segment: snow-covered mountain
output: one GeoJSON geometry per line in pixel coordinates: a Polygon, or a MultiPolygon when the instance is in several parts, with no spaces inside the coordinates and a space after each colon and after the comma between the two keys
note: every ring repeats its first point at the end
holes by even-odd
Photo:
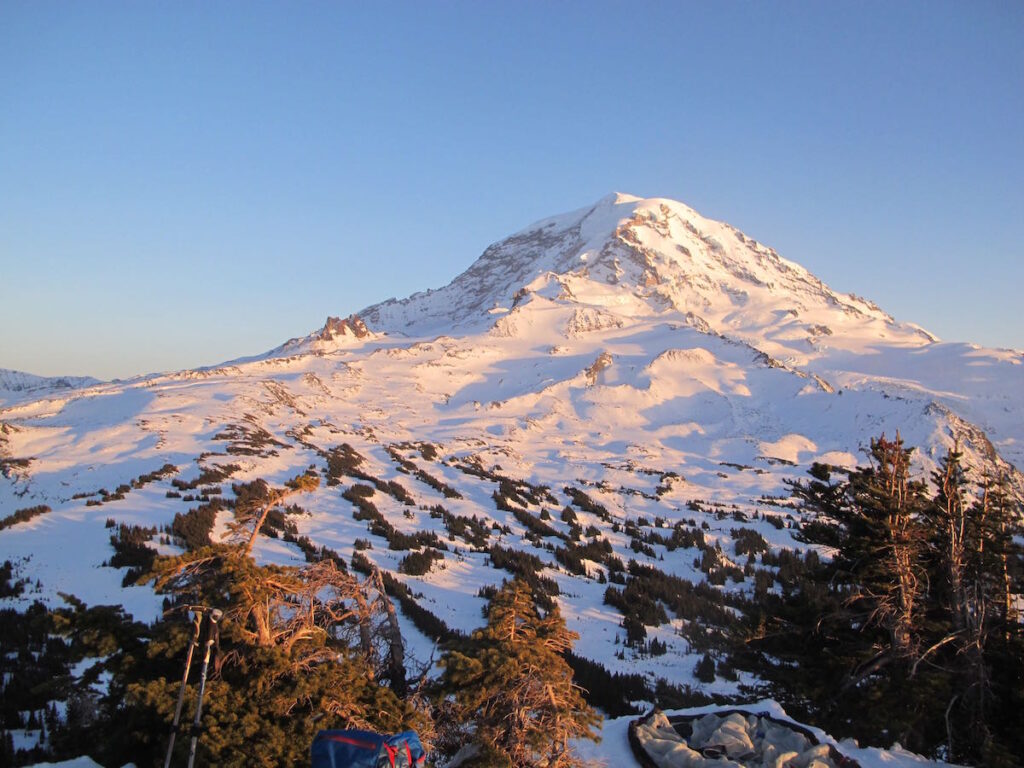
{"type": "MultiPolygon", "coordinates": [[[[648,632],[669,648],[663,656],[624,653],[619,611],[603,602],[609,566],[587,555],[581,573],[553,555],[584,535],[607,542],[616,558],[654,564],[682,580],[705,581],[698,547],[664,545],[675,530],[695,532],[733,561],[733,528],[753,528],[774,549],[804,546],[792,538],[800,514],[786,503],[786,480],[801,476],[814,460],[853,467],[872,437],[899,431],[926,470],[959,438],[972,465],[1008,474],[1018,494],[1024,488],[1024,352],[941,342],[917,326],[899,322],[867,299],[832,290],[803,268],[725,224],[709,220],[677,201],[612,195],[587,208],[539,222],[493,245],[448,286],[368,308],[260,356],[215,367],[73,389],[48,387],[39,396],[0,401],[0,517],[39,504],[51,510],[0,532],[0,561],[8,559],[51,600],[58,591],[73,592],[89,603],[122,602],[143,619],[156,615],[160,601],[145,588],[121,588],[121,573],[99,565],[111,555],[105,520],[163,526],[194,503],[174,490],[220,467],[220,492],[230,496],[230,483],[263,478],[278,485],[311,467],[327,477],[343,443],[359,469],[302,498],[297,533],[351,560],[359,538],[371,545],[361,553],[408,584],[418,604],[457,630],[480,625],[481,588],[508,577],[493,552],[495,545],[533,554],[556,585],[569,626],[582,634],[576,653],[616,671],[635,672],[679,684],[692,683],[696,652],[681,617],[648,632]],[[380,480],[373,502],[394,528],[409,535],[433,531],[449,548],[425,575],[399,573],[405,552],[370,531],[341,493],[361,476],[380,480]],[[175,472],[158,478],[149,474],[168,463],[175,472]]],[[[303,562],[298,545],[269,537],[256,547],[263,561],[303,562]]],[[[404,618],[412,658],[427,659],[433,642],[404,618]]],[[[718,679],[708,690],[733,694],[744,680],[718,679]]],[[[725,592],[751,589],[743,579],[720,586],[725,592]]],[[[228,512],[219,513],[214,536],[225,531],[228,512]]]]}
{"type": "Polygon", "coordinates": [[[8,405],[18,401],[38,399],[52,393],[58,393],[86,387],[100,383],[99,380],[89,377],[72,376],[44,377],[13,370],[0,368],[0,406],[8,405]]]}
{"type": "MultiPolygon", "coordinates": [[[[945,344],[917,325],[897,322],[870,300],[834,291],[806,270],[726,224],[705,218],[680,202],[614,194],[585,209],[544,220],[489,247],[473,265],[444,288],[372,306],[359,313],[373,329],[393,336],[424,337],[441,334],[480,333],[560,344],[562,339],[601,338],[652,332],[661,327],[687,325],[701,332],[756,350],[762,363],[810,376],[826,391],[874,389],[934,403],[979,425],[1003,455],[1019,467],[1024,466],[1024,414],[1020,392],[1024,391],[1024,354],[1019,350],[990,350],[967,344],[945,344]]],[[[642,343],[645,349],[663,351],[672,345],[653,334],[642,343]]]]}
{"type": "Polygon", "coordinates": [[[534,298],[602,310],[616,320],[633,321],[676,313],[698,328],[714,330],[756,344],[770,354],[789,361],[804,361],[820,346],[822,338],[834,337],[830,346],[861,351],[864,344],[880,340],[916,347],[936,339],[916,326],[899,324],[870,301],[833,291],[806,270],[726,224],[707,219],[681,203],[665,199],[641,199],[617,193],[604,198],[594,206],[539,222],[488,248],[472,266],[444,288],[376,305],[360,313],[371,327],[391,333],[423,335],[481,326],[489,314],[504,312],[534,298]]]}

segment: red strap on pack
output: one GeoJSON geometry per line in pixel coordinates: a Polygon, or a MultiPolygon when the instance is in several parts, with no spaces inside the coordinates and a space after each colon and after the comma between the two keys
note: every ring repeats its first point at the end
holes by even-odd
{"type": "Polygon", "coordinates": [[[354,745],[362,749],[372,750],[376,749],[377,745],[372,743],[356,739],[351,737],[333,734],[323,736],[327,740],[354,745]]]}

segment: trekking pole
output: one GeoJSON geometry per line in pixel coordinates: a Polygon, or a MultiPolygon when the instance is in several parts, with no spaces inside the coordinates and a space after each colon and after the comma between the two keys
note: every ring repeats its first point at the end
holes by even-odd
{"type": "Polygon", "coordinates": [[[169,742],[164,764],[164,768],[169,768],[176,736],[178,731],[188,677],[195,648],[198,647],[202,621],[205,608],[198,606],[189,606],[188,610],[194,612],[193,627],[193,633],[188,647],[181,687],[177,701],[170,733],[169,742]]]}
{"type": "Polygon", "coordinates": [[[209,614],[209,620],[205,654],[201,670],[200,682],[197,705],[192,727],[192,733],[187,768],[193,768],[197,744],[200,732],[200,723],[202,711],[202,704],[207,678],[208,667],[213,646],[217,642],[218,628],[218,622],[224,613],[218,609],[210,609],[209,614]]]}

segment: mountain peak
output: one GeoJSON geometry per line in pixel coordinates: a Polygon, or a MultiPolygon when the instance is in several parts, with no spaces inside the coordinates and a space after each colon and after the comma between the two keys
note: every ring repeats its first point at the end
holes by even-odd
{"type": "Polygon", "coordinates": [[[900,324],[871,301],[834,291],[811,273],[726,223],[706,218],[680,201],[612,193],[587,207],[541,220],[487,248],[474,264],[445,287],[369,307],[360,313],[372,330],[411,336],[439,335],[457,329],[483,329],[495,323],[494,313],[512,310],[525,296],[536,294],[551,300],[615,314],[619,328],[644,317],[681,322],[753,344],[773,357],[799,362],[816,346],[862,345],[876,339],[916,346],[935,339],[915,326],[900,324]]]}
{"type": "Polygon", "coordinates": [[[623,192],[612,192],[599,200],[598,205],[605,203],[618,204],[625,204],[643,201],[643,198],[623,192]]]}

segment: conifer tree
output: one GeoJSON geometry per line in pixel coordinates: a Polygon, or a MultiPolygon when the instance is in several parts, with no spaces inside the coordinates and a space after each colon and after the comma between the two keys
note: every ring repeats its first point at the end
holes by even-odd
{"type": "Polygon", "coordinates": [[[456,714],[473,729],[468,736],[480,747],[482,761],[477,765],[502,765],[514,768],[562,768],[579,765],[570,748],[571,738],[597,738],[591,729],[601,721],[599,715],[587,705],[572,678],[572,670],[563,656],[579,636],[567,629],[557,605],[542,616],[528,584],[519,578],[500,587],[487,609],[487,624],[460,648],[450,651],[443,660],[445,689],[454,696],[456,714]]]}
{"type": "Polygon", "coordinates": [[[883,437],[872,442],[870,465],[849,472],[835,483],[827,466],[812,466],[812,480],[791,484],[804,512],[819,518],[801,531],[807,541],[835,546],[834,558],[824,562],[815,582],[808,582],[772,610],[782,621],[746,640],[761,670],[783,684],[796,685],[789,700],[811,700],[836,735],[845,735],[844,726],[861,730],[860,737],[875,738],[882,729],[917,751],[937,751],[958,761],[991,766],[1015,765],[1024,744],[1024,630],[1014,611],[1016,596],[1022,593],[1022,552],[1014,537],[1021,533],[1021,509],[1004,482],[989,475],[975,491],[958,444],[954,445],[931,475],[933,493],[909,473],[910,450],[883,437]],[[790,662],[775,666],[765,652],[790,662]],[[812,654],[801,650],[815,643],[812,654]]]}
{"type": "Polygon", "coordinates": [[[889,634],[890,642],[879,658],[910,657],[916,652],[919,641],[917,634],[921,610],[920,598],[923,587],[923,574],[920,560],[924,533],[921,523],[921,513],[925,503],[924,483],[910,479],[911,449],[905,449],[898,433],[893,442],[883,436],[871,442],[871,466],[852,474],[850,491],[853,500],[840,517],[847,529],[843,558],[860,587],[854,599],[862,604],[869,622],[878,625],[889,634]]]}
{"type": "Polygon", "coordinates": [[[244,554],[250,554],[270,511],[276,507],[283,505],[284,501],[295,494],[313,492],[319,485],[319,476],[314,472],[308,471],[287,481],[285,489],[271,488],[264,480],[260,479],[243,486],[236,486],[236,495],[241,488],[245,492],[240,494],[235,506],[235,520],[228,525],[229,534],[244,541],[244,554]]]}
{"type": "Polygon", "coordinates": [[[1024,745],[1024,627],[1016,610],[1018,596],[1024,593],[1024,552],[1019,544],[1024,513],[1021,504],[1013,499],[1005,476],[988,474],[983,480],[970,511],[976,541],[970,549],[968,559],[971,577],[967,602],[971,614],[967,625],[969,630],[966,666],[959,657],[953,662],[963,675],[965,686],[963,700],[968,716],[963,739],[965,757],[979,757],[986,766],[1018,765],[1024,745]]]}
{"type": "MultiPolygon", "coordinates": [[[[256,565],[243,548],[217,545],[174,558],[158,558],[154,574],[158,588],[171,594],[174,606],[194,604],[218,606],[224,611],[216,656],[207,682],[199,755],[202,765],[259,766],[299,765],[306,761],[313,736],[320,728],[364,728],[390,733],[414,727],[428,740],[431,730],[427,717],[378,681],[382,670],[378,658],[363,647],[361,627],[380,621],[383,610],[368,585],[337,569],[329,559],[300,568],[256,565]]],[[[189,632],[184,610],[172,611],[167,619],[154,626],[142,652],[123,659],[111,685],[109,729],[102,740],[106,761],[120,764],[130,757],[140,764],[156,761],[166,747],[168,728],[180,687],[181,663],[189,632]]],[[[191,703],[196,697],[194,670],[186,700],[191,703]]],[[[179,739],[175,748],[187,749],[187,739],[179,739]]]]}

